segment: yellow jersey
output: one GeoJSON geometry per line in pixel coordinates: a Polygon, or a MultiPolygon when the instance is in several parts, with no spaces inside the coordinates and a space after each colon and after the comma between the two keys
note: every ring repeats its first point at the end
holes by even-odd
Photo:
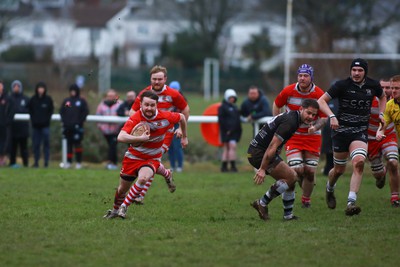
{"type": "Polygon", "coordinates": [[[392,122],[395,124],[396,131],[398,136],[400,137],[400,105],[393,100],[395,99],[392,99],[387,102],[384,114],[385,123],[388,125],[389,124],[392,122]]]}

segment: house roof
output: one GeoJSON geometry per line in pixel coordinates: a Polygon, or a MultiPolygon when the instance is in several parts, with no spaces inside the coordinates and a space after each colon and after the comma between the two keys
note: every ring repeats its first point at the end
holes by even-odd
{"type": "Polygon", "coordinates": [[[126,6],[125,3],[115,3],[108,5],[97,5],[93,6],[83,5],[79,5],[71,6],[69,12],[70,16],[73,18],[76,23],[77,27],[101,28],[106,26],[107,22],[112,18],[126,6]]]}
{"type": "Polygon", "coordinates": [[[77,27],[102,28],[106,26],[107,22],[123,9],[126,5],[125,1],[121,1],[117,3],[99,5],[101,4],[78,4],[70,6],[34,9],[36,8],[30,4],[21,4],[17,10],[0,10],[0,14],[6,14],[11,17],[29,17],[33,16],[38,17],[43,17],[44,14],[51,18],[65,18],[73,20],[76,24],[77,27]]]}

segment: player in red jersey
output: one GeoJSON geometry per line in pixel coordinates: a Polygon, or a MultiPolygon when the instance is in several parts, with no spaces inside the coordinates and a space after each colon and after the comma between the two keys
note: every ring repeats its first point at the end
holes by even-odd
{"type": "MultiPolygon", "coordinates": [[[[286,154],[288,165],[296,171],[299,178],[299,182],[303,190],[302,199],[302,207],[307,208],[311,206],[311,196],[315,183],[315,175],[319,160],[322,139],[320,130],[313,132],[309,132],[309,125],[302,124],[286,144],[286,154]]],[[[298,68],[297,75],[297,83],[292,84],[284,88],[276,98],[273,104],[273,116],[279,115],[281,107],[286,106],[286,111],[295,110],[299,110],[303,99],[309,98],[318,100],[325,92],[313,83],[313,67],[307,64],[303,64],[298,68]]],[[[319,110],[314,127],[319,130],[327,121],[327,116],[319,110]]]]}
{"type": "MultiPolygon", "coordinates": [[[[400,176],[398,168],[398,160],[399,156],[397,144],[397,137],[394,123],[392,122],[388,124],[384,133],[385,138],[380,141],[376,141],[376,135],[380,125],[379,112],[379,103],[377,98],[375,97],[372,104],[371,112],[368,129],[368,158],[371,164],[371,169],[376,181],[376,186],[380,189],[384,187],[386,179],[386,172],[389,172],[389,181],[391,196],[391,203],[393,207],[400,207],[399,196],[399,192],[400,176]],[[383,163],[383,158],[386,158],[386,167],[383,163]]],[[[392,97],[392,92],[389,81],[382,79],[381,78],[380,83],[388,102],[392,97]]]]}
{"type": "Polygon", "coordinates": [[[163,153],[162,147],[164,138],[169,128],[177,123],[181,124],[182,135],[181,142],[182,147],[186,147],[188,143],[186,128],[186,118],[180,113],[158,110],[157,105],[159,98],[156,94],[151,91],[146,91],[141,94],[141,99],[140,110],[132,115],[124,125],[118,136],[118,141],[121,142],[131,144],[125,154],[120,173],[120,182],[115,194],[114,205],[112,210],[108,210],[104,218],[112,219],[118,216],[125,218],[127,206],[137,198],[147,183],[154,178],[154,175],[159,167],[163,153]],[[134,136],[130,134],[137,124],[144,121],[148,123],[150,127],[150,132],[145,132],[140,136],[134,136]],[[138,178],[127,196],[127,192],[136,178],[138,178]],[[124,208],[120,208],[125,198],[125,202],[124,208]]]}
{"type": "MultiPolygon", "coordinates": [[[[157,65],[150,70],[151,79],[151,85],[142,90],[137,97],[131,108],[130,115],[139,110],[140,106],[140,97],[143,92],[147,91],[151,91],[157,94],[159,98],[158,103],[158,109],[166,111],[181,110],[181,112],[185,117],[188,120],[190,110],[186,100],[178,91],[166,85],[167,79],[167,68],[157,65]]],[[[167,183],[169,191],[172,193],[177,189],[172,178],[172,171],[165,168],[162,162],[157,170],[157,174],[163,175],[167,183]]],[[[172,141],[174,133],[180,139],[182,136],[182,131],[180,127],[175,130],[171,127],[165,137],[163,147],[163,154],[167,152],[172,141]]],[[[142,201],[149,187],[151,186],[152,181],[151,179],[142,192],[141,197],[142,201]]]]}

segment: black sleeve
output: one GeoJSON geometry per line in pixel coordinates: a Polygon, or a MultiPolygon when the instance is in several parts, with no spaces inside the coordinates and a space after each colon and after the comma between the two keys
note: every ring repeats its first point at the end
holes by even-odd
{"type": "Polygon", "coordinates": [[[290,116],[289,118],[289,116],[283,120],[279,125],[275,133],[275,135],[279,136],[283,142],[285,142],[291,138],[291,137],[295,132],[299,126],[299,125],[297,122],[297,118],[290,116]]]}
{"type": "Polygon", "coordinates": [[[51,119],[51,117],[54,112],[54,103],[51,97],[49,97],[49,119],[51,119]]]}
{"type": "Polygon", "coordinates": [[[125,102],[123,103],[118,107],[117,111],[117,115],[120,116],[125,116],[125,107],[127,106],[125,102]]]}
{"type": "Polygon", "coordinates": [[[242,104],[240,109],[240,113],[243,117],[247,117],[249,115],[249,111],[246,104],[246,99],[242,104]]]}

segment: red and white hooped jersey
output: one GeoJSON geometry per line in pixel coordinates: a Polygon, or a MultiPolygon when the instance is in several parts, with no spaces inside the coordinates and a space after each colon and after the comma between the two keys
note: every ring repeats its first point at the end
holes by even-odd
{"type": "MultiPolygon", "coordinates": [[[[309,98],[318,100],[324,93],[322,89],[317,86],[313,84],[311,89],[307,92],[301,92],[298,88],[298,83],[294,83],[284,88],[279,94],[274,101],[277,107],[281,108],[286,105],[286,111],[295,110],[299,110],[301,106],[302,101],[309,98]]],[[[293,136],[289,140],[286,145],[286,150],[295,148],[318,152],[319,154],[321,141],[321,130],[309,135],[308,131],[309,125],[302,123],[293,136]]],[[[318,115],[315,119],[328,117],[322,112],[318,110],[318,115]]]]}
{"type": "MultiPolygon", "coordinates": [[[[379,117],[379,101],[377,97],[376,96],[373,100],[371,108],[371,112],[369,121],[368,130],[368,139],[371,140],[375,140],[376,138],[376,134],[379,127],[380,122],[379,117]]],[[[389,123],[386,129],[384,134],[385,134],[387,138],[389,135],[396,135],[394,122],[390,122],[392,123],[389,123]]]]}
{"type": "Polygon", "coordinates": [[[140,92],[132,105],[132,109],[137,112],[140,108],[140,102],[141,102],[140,98],[142,93],[146,91],[150,90],[159,96],[157,107],[159,110],[166,111],[171,111],[171,112],[177,109],[179,110],[183,110],[185,109],[187,105],[187,101],[185,99],[179,91],[169,87],[169,86],[164,85],[164,88],[159,92],[152,90],[152,87],[150,86],[147,87],[140,92]]]}
{"type": "Polygon", "coordinates": [[[180,113],[165,111],[157,110],[156,114],[152,119],[147,119],[143,114],[140,109],[139,112],[135,112],[127,121],[123,126],[122,130],[128,132],[126,133],[131,133],[132,129],[139,123],[143,121],[147,122],[150,126],[150,140],[137,147],[131,146],[128,149],[125,154],[125,157],[132,159],[155,159],[160,161],[162,156],[162,147],[166,133],[171,127],[180,121],[180,113]]]}

